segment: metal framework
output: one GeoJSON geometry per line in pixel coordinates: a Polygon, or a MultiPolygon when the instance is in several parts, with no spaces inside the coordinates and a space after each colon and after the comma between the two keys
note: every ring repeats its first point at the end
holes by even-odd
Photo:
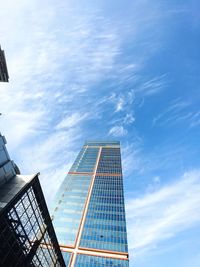
{"type": "Polygon", "coordinates": [[[38,266],[47,267],[52,266],[63,267],[65,265],[59,246],[47,207],[38,178],[36,174],[31,181],[24,186],[0,212],[0,266],[10,267],[13,266],[38,266]]]}

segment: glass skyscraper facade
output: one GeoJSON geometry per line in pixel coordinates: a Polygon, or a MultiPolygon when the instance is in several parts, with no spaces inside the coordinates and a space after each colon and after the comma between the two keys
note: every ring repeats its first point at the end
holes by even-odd
{"type": "Polygon", "coordinates": [[[128,267],[128,251],[123,188],[123,183],[120,148],[120,142],[86,142],[82,148],[70,170],[57,193],[54,204],[53,213],[53,222],[59,245],[65,261],[66,266],[99,266],[128,267]]]}

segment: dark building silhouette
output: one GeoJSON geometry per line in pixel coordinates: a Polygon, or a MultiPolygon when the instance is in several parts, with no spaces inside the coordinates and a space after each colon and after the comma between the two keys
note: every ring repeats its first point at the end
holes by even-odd
{"type": "Polygon", "coordinates": [[[0,266],[4,267],[21,266],[19,267],[36,266],[43,266],[41,267],[56,266],[61,267],[65,265],[58,243],[51,220],[43,194],[38,178],[38,174],[32,175],[21,175],[19,170],[15,164],[11,161],[5,146],[6,142],[5,138],[0,133],[0,266]]]}
{"type": "Polygon", "coordinates": [[[0,48],[0,81],[3,82],[8,82],[9,78],[7,67],[6,61],[5,54],[3,50],[1,50],[1,45],[0,48]]]}

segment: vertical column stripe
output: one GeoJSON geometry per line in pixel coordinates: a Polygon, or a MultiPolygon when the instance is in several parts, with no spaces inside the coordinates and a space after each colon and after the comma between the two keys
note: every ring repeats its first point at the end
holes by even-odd
{"type": "Polygon", "coordinates": [[[94,172],[91,183],[89,190],[87,199],[85,205],[85,206],[82,217],[78,232],[75,244],[74,254],[73,255],[70,263],[69,266],[74,267],[75,261],[76,261],[76,257],[78,250],[82,233],[82,232],[84,225],[89,204],[95,179],[97,169],[101,153],[102,147],[99,148],[98,156],[97,158],[95,167],[94,172]]]}

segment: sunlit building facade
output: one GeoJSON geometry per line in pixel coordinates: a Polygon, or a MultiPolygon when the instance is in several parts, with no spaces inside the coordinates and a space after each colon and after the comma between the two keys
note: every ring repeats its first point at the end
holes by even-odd
{"type": "Polygon", "coordinates": [[[86,142],[82,148],[70,170],[63,182],[56,196],[52,213],[53,223],[58,240],[58,242],[64,258],[66,266],[75,266],[79,267],[94,266],[106,266],[129,267],[127,238],[125,214],[122,171],[120,150],[120,146],[119,142],[86,142]]]}

